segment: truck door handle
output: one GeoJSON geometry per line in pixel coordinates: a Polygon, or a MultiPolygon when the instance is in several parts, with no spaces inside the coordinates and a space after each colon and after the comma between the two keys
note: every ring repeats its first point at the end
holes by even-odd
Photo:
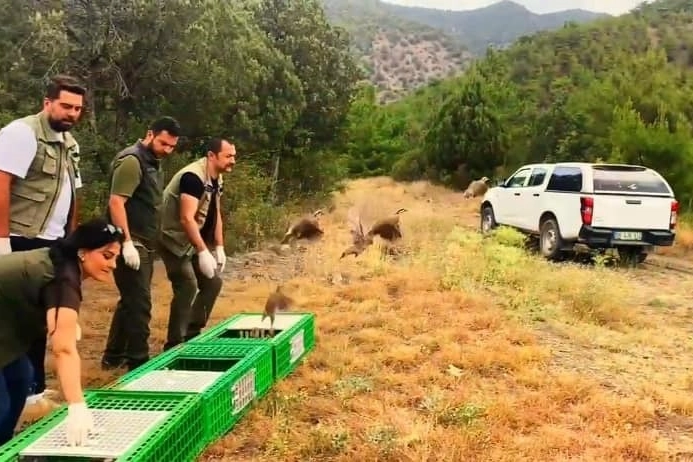
{"type": "Polygon", "coordinates": [[[519,192],[515,192],[514,195],[516,196],[520,196],[520,193],[519,192]]]}
{"type": "Polygon", "coordinates": [[[541,195],[538,193],[533,193],[534,198],[535,197],[539,197],[541,195]]]}

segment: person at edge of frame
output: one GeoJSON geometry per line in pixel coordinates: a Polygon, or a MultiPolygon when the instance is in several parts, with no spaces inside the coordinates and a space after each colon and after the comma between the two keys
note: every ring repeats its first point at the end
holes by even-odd
{"type": "Polygon", "coordinates": [[[163,172],[160,161],[173,152],[181,134],[181,127],[174,118],[166,116],[156,120],[150,125],[145,137],[118,153],[112,162],[109,176],[110,192],[107,209],[109,222],[122,228],[125,236],[122,252],[114,276],[120,297],[115,308],[101,365],[105,370],[123,367],[132,370],[149,361],[149,345],[151,310],[151,284],[153,273],[158,216],[163,187],[163,172]]]}
{"type": "Polygon", "coordinates": [[[163,193],[158,248],[173,290],[173,297],[171,301],[167,337],[165,351],[198,335],[206,325],[222,286],[220,274],[226,266],[220,198],[223,192],[223,173],[231,172],[235,164],[236,146],[223,138],[212,138],[209,143],[206,155],[181,169],[171,179],[163,193]]]}
{"type": "Polygon", "coordinates": [[[78,350],[79,330],[78,320],[83,300],[82,285],[84,280],[91,279],[101,282],[109,282],[121,249],[122,231],[101,218],[81,224],[67,237],[57,239],[48,247],[14,252],[0,256],[0,446],[11,440],[26,401],[32,376],[32,368],[27,353],[38,338],[47,335],[60,387],[67,403],[65,429],[68,445],[81,445],[86,443],[90,432],[95,430],[92,415],[86,403],[81,383],[83,367],[78,350]]]}
{"type": "MultiPolygon", "coordinates": [[[[86,89],[78,80],[70,76],[61,74],[52,77],[46,85],[42,111],[14,120],[0,130],[0,255],[12,252],[30,250],[46,247],[73,231],[78,223],[78,203],[76,191],[82,187],[82,180],[79,169],[79,145],[70,132],[79,121],[84,105],[86,89]]],[[[36,420],[59,406],[51,398],[53,390],[47,390],[45,368],[46,336],[37,338],[27,354],[34,371],[25,413],[27,420],[36,420]]]]}

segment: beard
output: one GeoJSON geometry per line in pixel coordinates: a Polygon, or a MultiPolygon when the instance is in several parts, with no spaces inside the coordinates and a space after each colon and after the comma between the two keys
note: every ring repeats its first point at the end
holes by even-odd
{"type": "Polygon", "coordinates": [[[144,145],[144,146],[154,157],[158,159],[162,157],[163,157],[164,153],[160,153],[155,150],[154,148],[153,141],[150,142],[144,145]]]}
{"type": "Polygon", "coordinates": [[[49,116],[48,118],[48,122],[50,126],[54,131],[59,132],[66,132],[70,130],[74,126],[75,122],[74,121],[54,119],[49,116]]]}

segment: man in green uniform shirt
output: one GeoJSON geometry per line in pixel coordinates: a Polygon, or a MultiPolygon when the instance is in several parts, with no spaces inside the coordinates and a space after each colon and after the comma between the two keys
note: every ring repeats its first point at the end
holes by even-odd
{"type": "Polygon", "coordinates": [[[131,370],[148,361],[149,355],[148,341],[150,332],[149,325],[151,317],[151,294],[150,289],[153,272],[153,261],[157,227],[157,215],[163,188],[163,174],[160,164],[161,159],[172,153],[180,135],[180,126],[174,118],[164,117],[154,122],[150,127],[144,140],[140,140],[117,154],[112,164],[110,182],[111,188],[108,206],[108,217],[111,222],[122,229],[125,237],[120,258],[114,276],[120,295],[113,317],[105,352],[102,359],[102,367],[106,369],[125,366],[131,370]]]}

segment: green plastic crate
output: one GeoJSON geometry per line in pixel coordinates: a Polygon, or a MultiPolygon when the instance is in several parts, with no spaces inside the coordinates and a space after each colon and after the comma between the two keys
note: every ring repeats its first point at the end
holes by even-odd
{"type": "Polygon", "coordinates": [[[208,359],[213,361],[226,360],[238,361],[248,356],[257,357],[255,372],[256,394],[258,399],[264,397],[273,385],[272,368],[272,355],[271,346],[264,344],[250,344],[246,343],[237,345],[222,341],[218,342],[184,343],[153,358],[138,368],[120,377],[110,384],[108,388],[116,387],[120,384],[127,383],[141,376],[148,371],[166,368],[175,358],[182,357],[194,360],[197,364],[189,364],[185,366],[185,370],[213,370],[215,365],[203,360],[208,359]]]}
{"type": "MultiPolygon", "coordinates": [[[[178,376],[178,380],[188,380],[188,384],[178,382],[176,392],[199,393],[203,401],[203,413],[205,442],[210,443],[227,433],[243,416],[253,402],[267,394],[273,383],[273,363],[271,346],[264,344],[232,344],[221,342],[210,342],[198,344],[187,343],[158,356],[131,373],[124,376],[109,386],[116,389],[122,389],[138,380],[150,382],[141,382],[148,387],[166,387],[162,380],[167,374],[167,370],[183,371],[212,372],[217,374],[206,374],[206,386],[196,377],[203,374],[185,374],[190,378],[178,376]],[[199,389],[183,389],[180,387],[200,385],[199,389]]],[[[160,389],[156,392],[166,393],[165,389],[160,389]]]]}
{"type": "Polygon", "coordinates": [[[240,313],[203,333],[190,341],[191,344],[222,341],[234,344],[271,344],[273,352],[273,364],[275,380],[280,380],[288,376],[299,365],[301,361],[315,346],[315,315],[311,313],[280,313],[276,315],[274,326],[274,337],[253,338],[249,336],[258,332],[262,335],[267,335],[269,331],[269,318],[261,322],[262,314],[252,313],[240,313]]]}
{"type": "MultiPolygon", "coordinates": [[[[85,400],[89,408],[93,410],[162,411],[168,411],[171,415],[143,435],[115,460],[119,462],[169,462],[173,460],[183,462],[194,462],[205,447],[202,423],[202,401],[199,396],[179,393],[140,393],[115,390],[87,390],[85,394],[85,400]]],[[[0,448],[0,462],[29,461],[50,461],[73,462],[95,460],[91,457],[57,456],[45,457],[27,456],[21,457],[21,452],[34,443],[40,440],[52,429],[63,421],[67,413],[67,406],[65,405],[26,429],[0,448]]]]}
{"type": "Polygon", "coordinates": [[[173,355],[182,348],[188,344],[186,343],[181,343],[163,352],[162,353],[151,358],[146,362],[120,376],[113,381],[103,386],[103,388],[111,389],[117,384],[131,381],[136,378],[140,377],[144,372],[157,367],[156,365],[163,359],[173,355]]]}

